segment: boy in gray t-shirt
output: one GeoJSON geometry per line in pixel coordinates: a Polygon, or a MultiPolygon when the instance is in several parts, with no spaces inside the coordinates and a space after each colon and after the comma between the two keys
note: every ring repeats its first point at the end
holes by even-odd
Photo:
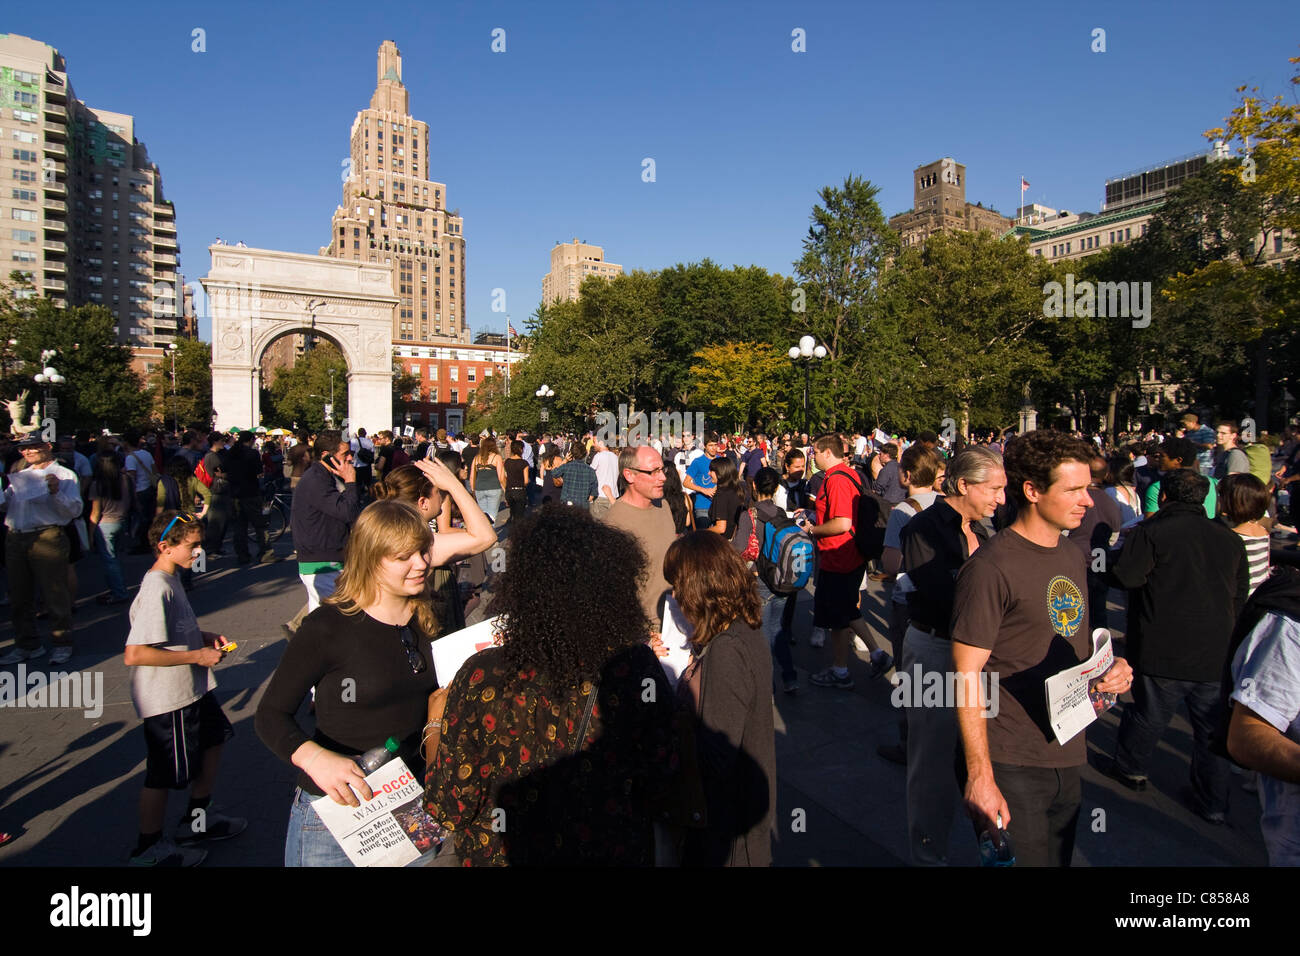
{"type": "Polygon", "coordinates": [[[204,860],[207,851],[176,845],[235,836],[246,828],[248,821],[223,815],[210,806],[222,746],[234,733],[213,692],[216,683],[210,669],[224,658],[225,649],[234,649],[223,635],[201,631],[177,573],[191,566],[203,532],[195,516],[169,511],[157,516],[148,532],[157,560],[145,576],[129,614],[131,629],[127,639],[124,662],[132,671],[132,700],[141,719],[147,746],[146,777],[140,800],[140,835],[129,863],[141,866],[192,866],[204,860]],[[169,790],[191,788],[190,804],[173,840],[162,834],[169,790]]]}

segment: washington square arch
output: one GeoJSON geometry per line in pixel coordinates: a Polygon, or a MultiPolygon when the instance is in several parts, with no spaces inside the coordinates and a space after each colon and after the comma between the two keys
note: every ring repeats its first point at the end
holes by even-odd
{"type": "Polygon", "coordinates": [[[374,431],[392,426],[392,317],[398,298],[392,294],[391,266],[349,262],[312,255],[221,245],[209,246],[212,264],[209,274],[201,280],[208,298],[212,325],[212,381],[217,430],[256,427],[260,420],[260,361],[267,347],[281,335],[298,332],[324,336],[337,344],[348,365],[347,390],[350,423],[374,431]]]}

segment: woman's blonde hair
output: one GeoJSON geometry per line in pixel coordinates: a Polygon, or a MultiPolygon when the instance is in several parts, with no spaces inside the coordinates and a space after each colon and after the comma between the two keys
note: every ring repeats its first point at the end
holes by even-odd
{"type": "MultiPolygon", "coordinates": [[[[386,499],[374,502],[364,509],[353,527],[345,550],[344,567],[338,578],[336,590],[322,602],[335,605],[346,615],[355,615],[379,599],[378,571],[383,559],[417,551],[428,552],[432,545],[433,537],[427,522],[413,505],[398,499],[386,499]]],[[[427,584],[423,593],[408,598],[407,604],[425,635],[431,637],[437,633],[437,622],[431,608],[427,584]]]]}

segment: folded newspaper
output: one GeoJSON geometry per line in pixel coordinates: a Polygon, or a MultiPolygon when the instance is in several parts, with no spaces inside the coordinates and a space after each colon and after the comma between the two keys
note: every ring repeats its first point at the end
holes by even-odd
{"type": "Polygon", "coordinates": [[[365,778],[374,798],[356,808],[337,804],[328,795],[313,802],[313,807],[355,867],[402,867],[440,843],[445,834],[423,807],[424,787],[401,758],[388,761],[365,778]]]}
{"type": "Polygon", "coordinates": [[[1050,722],[1059,744],[1063,745],[1083,730],[1116,703],[1117,694],[1100,691],[1097,686],[1115,662],[1109,629],[1099,628],[1092,632],[1093,654],[1084,663],[1066,669],[1044,681],[1050,722]]]}
{"type": "Polygon", "coordinates": [[[691,661],[690,635],[694,632],[675,599],[671,596],[665,599],[660,635],[663,645],[668,651],[667,656],[658,658],[671,686],[676,689],[682,674],[691,661]]]}
{"type": "Polygon", "coordinates": [[[439,687],[447,687],[466,660],[478,652],[499,643],[499,616],[495,616],[432,641],[431,652],[439,687]]]}

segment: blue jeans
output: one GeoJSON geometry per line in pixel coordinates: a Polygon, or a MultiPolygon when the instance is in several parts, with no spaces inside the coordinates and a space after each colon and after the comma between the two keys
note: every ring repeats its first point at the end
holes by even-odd
{"type": "MultiPolygon", "coordinates": [[[[305,792],[301,787],[295,789],[285,843],[285,867],[349,867],[354,865],[311,805],[319,798],[305,792]]],[[[439,851],[436,846],[407,865],[413,867],[430,865],[439,851]]]]}
{"type": "Polygon", "coordinates": [[[475,490],[475,500],[492,523],[495,524],[502,496],[502,489],[475,490]]]}
{"type": "Polygon", "coordinates": [[[124,599],[128,597],[123,571],[117,555],[124,528],[122,522],[100,522],[95,528],[94,545],[98,554],[105,581],[113,598],[124,599]]]}
{"type": "Polygon", "coordinates": [[[783,625],[783,619],[786,606],[786,596],[774,594],[761,579],[757,579],[758,595],[762,604],[762,626],[783,682],[794,681],[797,676],[788,639],[788,631],[783,625]]]}
{"type": "Polygon", "coordinates": [[[1219,682],[1198,682],[1139,675],[1132,686],[1134,703],[1125,706],[1119,729],[1115,760],[1116,769],[1130,776],[1146,776],[1148,762],[1180,701],[1185,702],[1194,737],[1191,764],[1191,780],[1193,796],[1201,811],[1212,813],[1226,813],[1230,782],[1228,762],[1209,750],[1209,740],[1218,723],[1221,709],[1219,682]]]}

